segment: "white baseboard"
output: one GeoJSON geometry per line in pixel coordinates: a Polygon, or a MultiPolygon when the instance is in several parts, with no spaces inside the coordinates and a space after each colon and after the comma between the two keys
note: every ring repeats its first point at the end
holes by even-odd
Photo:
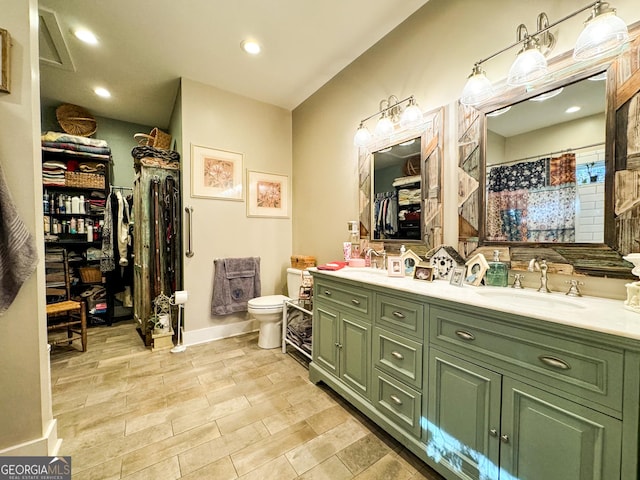
{"type": "Polygon", "coordinates": [[[0,451],[0,456],[56,456],[59,452],[62,440],[57,438],[57,419],[52,419],[47,426],[43,436],[30,441],[15,445],[9,447],[0,451]]]}
{"type": "Polygon", "coordinates": [[[194,345],[205,343],[212,341],[235,336],[256,331],[259,329],[256,321],[251,319],[238,322],[229,323],[221,325],[217,325],[201,329],[189,331],[183,331],[183,342],[185,346],[194,345]]]}

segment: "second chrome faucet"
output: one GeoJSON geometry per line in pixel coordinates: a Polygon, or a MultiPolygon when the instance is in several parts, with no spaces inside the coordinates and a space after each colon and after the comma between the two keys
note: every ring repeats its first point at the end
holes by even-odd
{"type": "Polygon", "coordinates": [[[539,262],[537,258],[533,258],[529,263],[528,270],[533,272],[534,271],[540,271],[541,275],[540,278],[541,284],[537,291],[545,293],[552,293],[548,287],[548,266],[543,258],[539,262]]]}

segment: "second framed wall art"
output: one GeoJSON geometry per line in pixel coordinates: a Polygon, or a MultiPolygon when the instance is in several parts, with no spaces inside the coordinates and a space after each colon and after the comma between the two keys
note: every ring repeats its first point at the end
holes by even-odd
{"type": "Polygon", "coordinates": [[[247,186],[248,190],[247,207],[247,216],[252,217],[262,217],[285,218],[289,218],[289,181],[288,176],[275,174],[265,173],[247,170],[247,186]]]}

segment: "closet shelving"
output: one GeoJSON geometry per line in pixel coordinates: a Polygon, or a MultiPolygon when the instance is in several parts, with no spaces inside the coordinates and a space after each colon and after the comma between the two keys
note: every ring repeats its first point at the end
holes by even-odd
{"type": "MultiPolygon", "coordinates": [[[[45,237],[45,251],[47,255],[63,252],[68,270],[70,297],[87,300],[87,316],[90,323],[102,323],[109,322],[111,313],[102,299],[90,294],[98,291],[95,287],[104,287],[105,297],[108,293],[108,286],[104,277],[99,270],[99,251],[101,247],[104,212],[97,204],[106,199],[109,174],[110,155],[95,156],[67,150],[63,144],[60,148],[45,146],[43,141],[42,151],[43,171],[43,208],[44,212],[43,225],[45,237]],[[78,165],[90,165],[96,170],[88,173],[79,170],[78,165]],[[49,175],[51,162],[61,165],[56,174],[49,175]]],[[[48,296],[47,301],[55,301],[55,296],[48,296]]]]}

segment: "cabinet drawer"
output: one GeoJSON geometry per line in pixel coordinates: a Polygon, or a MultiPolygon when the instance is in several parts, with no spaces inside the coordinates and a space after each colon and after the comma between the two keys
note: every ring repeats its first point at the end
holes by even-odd
{"type": "Polygon", "coordinates": [[[421,393],[405,385],[389,376],[377,369],[374,369],[373,396],[373,401],[377,409],[388,418],[403,429],[418,438],[420,437],[420,426],[422,398],[421,393]]]}
{"type": "Polygon", "coordinates": [[[433,307],[430,320],[431,342],[469,353],[480,353],[498,361],[502,367],[543,383],[547,386],[579,396],[588,403],[595,403],[609,407],[619,413],[622,407],[623,351],[610,348],[606,348],[563,337],[496,322],[484,317],[465,314],[461,312],[433,307]]]}
{"type": "Polygon", "coordinates": [[[369,317],[371,306],[371,293],[364,289],[359,289],[353,286],[324,280],[315,278],[315,293],[314,300],[326,301],[336,306],[343,307],[347,307],[353,311],[369,317]]]}
{"type": "Polygon", "coordinates": [[[374,327],[373,334],[373,358],[376,367],[394,377],[405,382],[414,387],[421,389],[422,383],[423,345],[419,343],[400,336],[378,327],[374,327]]]}
{"type": "Polygon", "coordinates": [[[425,310],[429,311],[427,306],[421,303],[383,294],[378,294],[376,302],[376,312],[375,319],[376,323],[397,332],[412,335],[415,339],[423,340],[425,318],[425,310]]]}

